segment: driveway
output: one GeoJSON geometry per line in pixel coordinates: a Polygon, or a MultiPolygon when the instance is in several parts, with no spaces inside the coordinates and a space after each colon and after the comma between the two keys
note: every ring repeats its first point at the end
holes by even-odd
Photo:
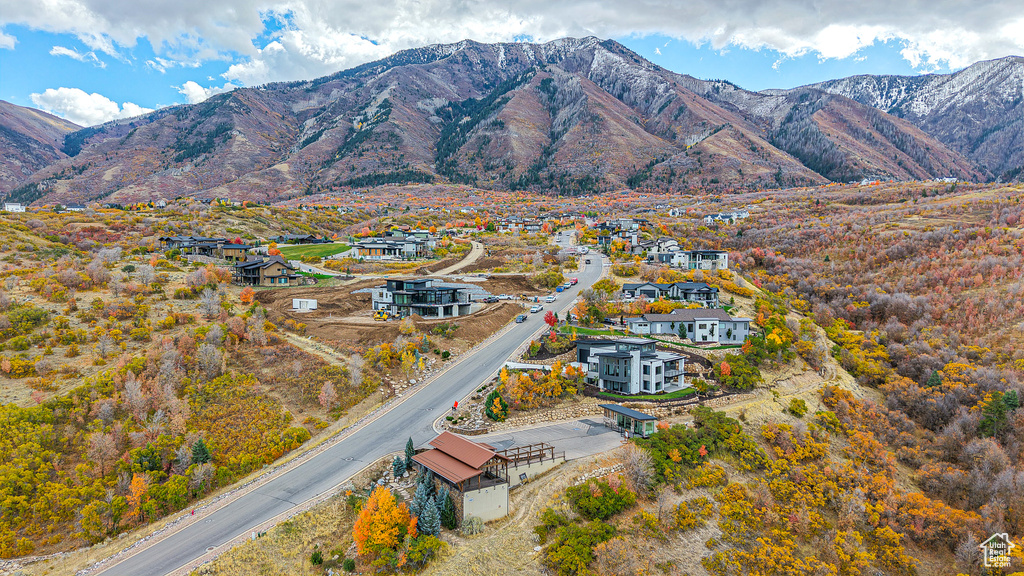
{"type": "Polygon", "coordinates": [[[603,425],[599,416],[584,419],[554,423],[470,437],[474,441],[484,442],[500,450],[544,442],[554,446],[556,453],[564,451],[567,461],[601,453],[619,447],[624,442],[621,434],[603,425]]]}

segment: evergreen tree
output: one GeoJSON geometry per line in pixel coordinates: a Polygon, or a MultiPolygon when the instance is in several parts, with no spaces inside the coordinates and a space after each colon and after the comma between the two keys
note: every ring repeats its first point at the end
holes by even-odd
{"type": "Polygon", "coordinates": [[[441,522],[444,528],[451,530],[454,530],[458,525],[458,521],[453,501],[451,495],[446,490],[446,496],[443,502],[441,513],[441,522]]]}
{"type": "Polygon", "coordinates": [[[1018,394],[1016,390],[1012,390],[1007,392],[1003,396],[1003,401],[1008,411],[1013,411],[1020,407],[1020,404],[1018,394]]]}
{"type": "Polygon", "coordinates": [[[192,458],[191,460],[193,464],[203,463],[207,463],[211,461],[212,457],[202,438],[200,438],[193,444],[192,451],[192,458]]]}
{"type": "Polygon", "coordinates": [[[439,515],[443,515],[445,503],[449,496],[449,492],[447,486],[443,485],[435,492],[435,503],[437,507],[439,515]]]}
{"type": "Polygon", "coordinates": [[[926,381],[925,386],[930,388],[940,386],[942,382],[941,377],[937,371],[933,371],[926,381]]]}
{"type": "Polygon", "coordinates": [[[434,489],[432,475],[428,470],[427,473],[421,476],[418,483],[413,500],[409,507],[413,515],[417,516],[421,516],[424,512],[427,503],[431,500],[434,495],[434,489]]]}
{"type": "Polygon", "coordinates": [[[410,436],[405,447],[405,466],[406,470],[411,470],[413,463],[413,457],[415,454],[415,450],[413,442],[410,436]]]}
{"type": "Polygon", "coordinates": [[[405,472],[406,468],[404,460],[400,456],[396,456],[393,461],[392,466],[393,470],[392,471],[395,478],[399,478],[405,472]]]}
{"type": "Polygon", "coordinates": [[[440,532],[441,526],[441,521],[437,506],[433,497],[429,497],[422,508],[422,512],[417,523],[417,531],[421,534],[433,536],[437,536],[440,532]]]}

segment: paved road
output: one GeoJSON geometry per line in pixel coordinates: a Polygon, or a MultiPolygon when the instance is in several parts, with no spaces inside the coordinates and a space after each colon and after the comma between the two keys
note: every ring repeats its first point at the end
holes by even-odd
{"type": "MultiPolygon", "coordinates": [[[[186,526],[162,540],[100,573],[105,576],[162,576],[193,562],[214,548],[241,535],[249,534],[254,528],[315,496],[331,490],[383,455],[403,449],[410,436],[416,445],[422,445],[435,437],[432,425],[437,416],[493,375],[520,345],[534,336],[544,325],[541,314],[531,314],[526,322],[514,325],[506,334],[460,360],[444,374],[415,392],[406,400],[342,441],[192,524],[186,526]]],[[[599,278],[603,269],[600,256],[591,255],[591,263],[579,276],[579,284],[560,294],[556,302],[544,306],[564,315],[581,289],[589,286],[599,278]]]]}

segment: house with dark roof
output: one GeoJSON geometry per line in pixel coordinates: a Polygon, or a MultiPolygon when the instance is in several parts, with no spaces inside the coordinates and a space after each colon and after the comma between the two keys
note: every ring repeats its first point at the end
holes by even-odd
{"type": "Polygon", "coordinates": [[[655,433],[658,419],[657,417],[615,404],[599,404],[603,412],[603,421],[605,426],[624,433],[628,436],[639,436],[646,438],[655,433]]]}
{"type": "Polygon", "coordinates": [[[586,383],[597,387],[601,390],[623,394],[648,394],[677,391],[686,387],[684,371],[685,356],[671,352],[657,350],[655,341],[639,338],[577,340],[577,361],[586,371],[586,383]]]}
{"type": "Polygon", "coordinates": [[[244,244],[224,243],[214,252],[220,257],[228,261],[243,262],[247,260],[249,250],[253,248],[252,246],[244,244]]]}
{"type": "Polygon", "coordinates": [[[294,245],[299,244],[310,244],[329,243],[330,241],[326,239],[317,237],[311,234],[284,234],[269,238],[269,241],[279,244],[279,245],[284,244],[294,245]]]}
{"type": "Polygon", "coordinates": [[[629,298],[637,298],[642,296],[654,300],[660,298],[698,303],[705,307],[713,308],[719,306],[718,287],[712,287],[705,283],[687,282],[665,283],[647,283],[627,283],[622,286],[622,294],[629,298]]]}
{"type": "Polygon", "coordinates": [[[508,499],[509,483],[508,470],[510,459],[488,444],[474,442],[446,431],[430,442],[431,449],[416,454],[413,459],[419,466],[432,472],[438,481],[448,486],[460,521],[472,516],[488,521],[504,517],[508,514],[508,499]]]}
{"type": "Polygon", "coordinates": [[[645,314],[638,317],[625,319],[630,332],[637,334],[669,334],[676,335],[683,334],[695,343],[742,344],[749,335],[751,319],[731,316],[722,309],[712,308],[701,308],[697,309],[677,309],[669,314],[645,314]]]}
{"type": "Polygon", "coordinates": [[[235,264],[233,268],[233,280],[235,284],[260,286],[274,286],[278,287],[296,285],[300,279],[300,275],[293,273],[296,269],[280,256],[276,255],[266,258],[255,256],[249,257],[246,261],[235,264]]]}
{"type": "Polygon", "coordinates": [[[413,314],[432,319],[447,318],[468,315],[472,309],[468,294],[463,287],[441,283],[431,278],[417,278],[415,279],[387,279],[386,284],[375,287],[372,292],[372,306],[374,311],[387,310],[389,314],[404,318],[413,314]]]}

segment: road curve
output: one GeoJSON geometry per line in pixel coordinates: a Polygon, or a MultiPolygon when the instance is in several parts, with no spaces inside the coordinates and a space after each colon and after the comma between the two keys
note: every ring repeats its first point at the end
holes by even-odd
{"type": "MultiPolygon", "coordinates": [[[[161,576],[196,566],[199,560],[211,550],[249,533],[262,524],[290,510],[308,500],[331,490],[380,457],[403,449],[409,436],[420,446],[435,437],[432,424],[439,413],[450,408],[453,402],[479,387],[497,371],[518,347],[535,336],[545,326],[541,314],[530,314],[526,323],[512,324],[506,333],[465,356],[443,374],[421,387],[408,398],[339,442],[231,502],[98,573],[104,576],[161,576]]],[[[601,277],[603,264],[601,255],[593,254],[588,258],[591,262],[579,275],[579,284],[560,294],[556,302],[544,306],[561,314],[570,309],[578,293],[601,277]]]]}

